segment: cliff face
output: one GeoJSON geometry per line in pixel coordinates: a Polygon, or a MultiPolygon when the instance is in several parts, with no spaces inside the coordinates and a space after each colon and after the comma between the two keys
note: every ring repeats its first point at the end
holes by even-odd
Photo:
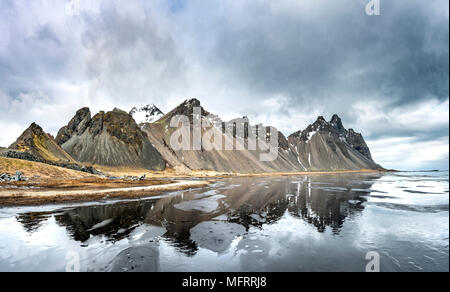
{"type": "Polygon", "coordinates": [[[60,129],[56,137],[56,142],[61,145],[68,141],[73,135],[77,135],[81,134],[85,131],[88,126],[91,119],[91,113],[89,109],[85,107],[77,111],[76,114],[69,123],[68,125],[60,129]]]}
{"type": "Polygon", "coordinates": [[[118,109],[108,112],[99,112],[92,118],[88,108],[79,109],[68,125],[60,129],[56,138],[61,147],[74,157],[77,161],[112,167],[122,167],[143,168],[151,170],[165,170],[165,161],[157,150],[151,145],[146,134],[142,132],[130,114],[118,109]]]}

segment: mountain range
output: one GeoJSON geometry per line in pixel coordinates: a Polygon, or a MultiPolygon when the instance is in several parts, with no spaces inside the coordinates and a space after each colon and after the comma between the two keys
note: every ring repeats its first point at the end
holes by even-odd
{"type": "MultiPolygon", "coordinates": [[[[193,170],[208,170],[221,172],[250,173],[283,172],[382,169],[382,167],[373,161],[369,148],[360,133],[345,128],[339,116],[335,115],[327,122],[322,116],[306,128],[287,136],[278,131],[278,145],[276,149],[277,155],[273,161],[261,161],[260,156],[268,151],[255,142],[259,139],[269,141],[272,127],[264,127],[260,125],[252,125],[247,117],[240,118],[224,124],[217,115],[213,115],[202,107],[198,99],[188,99],[166,114],[154,105],[149,105],[139,108],[135,107],[128,112],[118,109],[108,112],[101,111],[92,117],[89,108],[83,108],[77,111],[67,125],[62,127],[55,138],[34,123],[7,149],[0,149],[0,155],[12,158],[31,160],[75,168],[102,166],[116,168],[131,168],[161,171],[170,168],[180,172],[189,172],[193,170]],[[171,145],[171,137],[178,128],[169,126],[173,118],[180,115],[189,117],[189,129],[194,130],[195,119],[203,123],[199,130],[204,138],[206,133],[211,139],[212,149],[199,148],[195,150],[186,150],[174,149],[171,145]],[[235,150],[224,150],[222,145],[235,145],[235,150]],[[195,117],[194,108],[200,108],[199,116],[195,117]],[[236,131],[239,122],[245,131],[236,131]],[[256,144],[255,148],[247,147],[256,144]]],[[[190,141],[192,147],[194,131],[190,131],[190,141]]]]}
{"type": "Polygon", "coordinates": [[[130,114],[124,111],[117,109],[106,113],[102,111],[92,117],[89,108],[83,108],[78,111],[66,127],[61,128],[56,137],[56,142],[72,157],[79,162],[112,167],[131,167],[142,168],[152,170],[163,170],[167,167],[165,161],[161,155],[153,146],[150,142],[145,132],[141,131],[139,127],[130,114]]]}

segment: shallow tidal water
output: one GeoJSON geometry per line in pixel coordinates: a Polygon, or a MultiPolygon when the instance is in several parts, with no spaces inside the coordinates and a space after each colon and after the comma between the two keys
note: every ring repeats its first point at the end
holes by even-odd
{"type": "Polygon", "coordinates": [[[327,175],[303,177],[236,178],[221,180],[206,188],[168,193],[158,197],[131,201],[103,201],[72,205],[10,208],[0,208],[0,271],[64,271],[73,269],[83,271],[335,271],[364,271],[369,261],[365,258],[368,252],[379,253],[381,271],[449,271],[449,172],[404,173],[327,175]]]}

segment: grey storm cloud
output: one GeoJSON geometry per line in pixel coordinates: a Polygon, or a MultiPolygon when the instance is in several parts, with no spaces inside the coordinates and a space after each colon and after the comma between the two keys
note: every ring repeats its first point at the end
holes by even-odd
{"type": "Polygon", "coordinates": [[[186,70],[184,62],[179,50],[169,33],[164,34],[160,32],[161,27],[152,16],[152,10],[143,9],[141,17],[134,18],[120,14],[120,8],[113,3],[103,5],[103,14],[87,14],[82,16],[87,29],[82,38],[84,46],[88,53],[86,61],[86,74],[88,79],[98,79],[102,84],[102,90],[106,90],[108,95],[118,99],[132,99],[140,100],[157,96],[162,99],[164,93],[170,91],[174,85],[181,86],[185,82],[186,70]]]}
{"type": "MultiPolygon", "coordinates": [[[[309,103],[316,104],[329,100],[335,109],[338,103],[346,107],[350,101],[369,99],[382,95],[391,102],[385,106],[395,106],[429,98],[436,98],[443,100],[448,98],[448,18],[443,11],[435,11],[436,8],[422,1],[382,1],[383,16],[377,17],[367,17],[363,12],[364,3],[356,1],[322,1],[316,4],[323,8],[317,17],[308,17],[309,9],[304,12],[286,9],[280,10],[270,9],[270,5],[257,4],[255,9],[251,0],[246,2],[237,13],[239,17],[230,18],[222,14],[214,27],[216,38],[209,61],[228,71],[229,75],[263,95],[281,93],[288,96],[288,106],[302,107],[309,103]]],[[[206,31],[210,36],[215,34],[206,31]]]]}
{"type": "Polygon", "coordinates": [[[125,109],[153,102],[166,112],[186,98],[198,97],[207,109],[227,119],[248,114],[256,122],[274,125],[287,135],[305,127],[319,115],[329,118],[336,112],[341,116],[345,125],[362,132],[373,150],[375,159],[392,167],[402,163],[402,159],[384,158],[387,148],[382,141],[401,138],[412,156],[423,155],[416,152],[417,146],[435,140],[441,156],[423,158],[415,167],[448,164],[448,148],[449,50],[449,3],[445,0],[381,0],[381,16],[367,16],[364,9],[369,0],[289,0],[271,1],[265,0],[219,1],[201,0],[105,1],[79,0],[80,11],[75,15],[66,15],[66,1],[50,1],[4,0],[0,4],[0,125],[4,130],[0,138],[0,144],[8,144],[33,120],[54,134],[70,118],[78,107],[89,106],[94,111],[119,107],[125,109]]]}

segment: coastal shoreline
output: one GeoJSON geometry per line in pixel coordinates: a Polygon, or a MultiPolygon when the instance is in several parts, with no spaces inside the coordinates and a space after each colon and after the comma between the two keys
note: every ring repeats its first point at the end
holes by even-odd
{"type": "Polygon", "coordinates": [[[52,190],[47,189],[42,191],[40,190],[15,190],[13,189],[0,191],[0,208],[4,207],[21,206],[31,206],[52,204],[61,203],[74,203],[113,199],[133,199],[156,196],[166,192],[183,190],[188,189],[204,187],[212,183],[210,180],[197,181],[183,180],[175,182],[171,182],[164,184],[141,186],[136,186],[116,188],[92,189],[79,189],[71,190],[56,188],[52,190]]]}
{"type": "Polygon", "coordinates": [[[297,176],[335,175],[356,174],[385,173],[388,171],[372,170],[344,170],[342,171],[293,172],[256,173],[246,174],[233,173],[201,172],[194,172],[188,175],[184,174],[177,175],[171,174],[150,176],[147,180],[136,182],[117,180],[99,179],[92,182],[85,179],[61,180],[53,179],[47,179],[46,184],[37,184],[34,182],[24,182],[9,184],[0,184],[0,207],[23,206],[31,206],[61,203],[87,202],[96,200],[150,198],[171,191],[179,191],[188,189],[205,187],[213,183],[218,179],[237,178],[297,176]],[[34,187],[37,185],[42,185],[39,187],[34,187]]]}

